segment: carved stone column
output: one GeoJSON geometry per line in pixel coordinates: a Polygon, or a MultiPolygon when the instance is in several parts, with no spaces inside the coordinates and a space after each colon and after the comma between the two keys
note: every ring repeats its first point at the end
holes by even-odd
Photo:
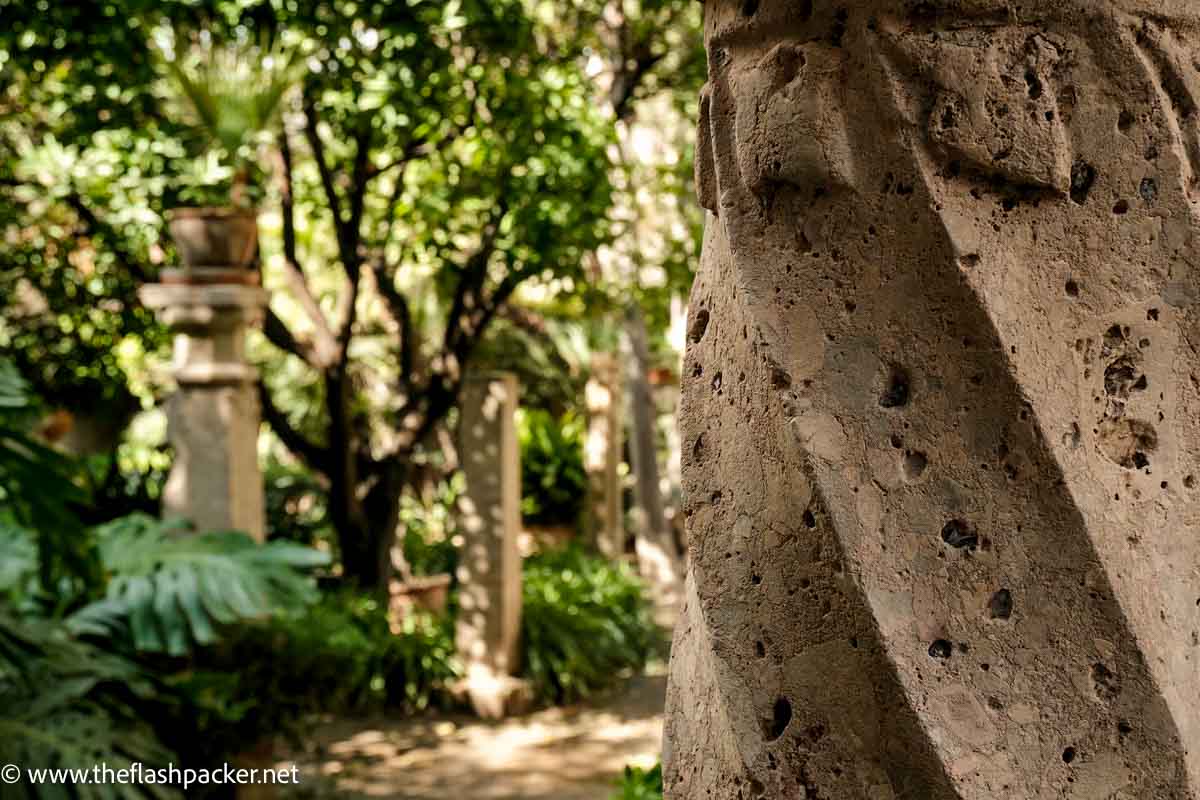
{"type": "Polygon", "coordinates": [[[1200,6],[1181,0],[862,0],[838,4],[787,0],[708,0],[705,15],[710,79],[702,97],[696,182],[709,216],[701,268],[694,288],[681,417],[691,570],[673,651],[665,752],[667,798],[696,798],[1194,798],[1200,795],[1200,338],[1197,273],[1200,220],[1200,6]]]}
{"type": "Polygon", "coordinates": [[[143,286],[138,297],[175,333],[173,374],[179,388],[168,404],[169,437],[175,452],[173,466],[164,490],[164,513],[189,519],[200,530],[242,530],[261,541],[265,528],[263,485],[257,459],[257,445],[260,417],[256,370],[244,361],[246,327],[259,322],[268,297],[262,288],[250,285],[165,283],[143,286]]]}
{"type": "Polygon", "coordinates": [[[518,669],[522,592],[522,563],[517,541],[521,530],[520,503],[520,463],[515,421],[518,399],[518,381],[513,374],[468,375],[460,400],[459,446],[466,486],[459,503],[460,529],[464,540],[458,569],[460,610],[457,619],[456,646],[467,672],[462,688],[478,715],[496,719],[517,710],[515,706],[527,699],[526,686],[512,676],[518,669]]]}
{"type": "Polygon", "coordinates": [[[623,446],[623,396],[620,366],[610,354],[595,353],[591,361],[591,375],[586,386],[586,400],[588,412],[588,429],[585,447],[585,466],[589,479],[589,508],[588,521],[592,538],[600,552],[608,558],[615,559],[624,555],[625,539],[620,468],[623,446]]]}

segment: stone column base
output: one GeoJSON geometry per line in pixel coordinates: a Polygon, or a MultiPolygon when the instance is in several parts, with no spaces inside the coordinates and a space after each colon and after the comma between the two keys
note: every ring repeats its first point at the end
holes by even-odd
{"type": "Polygon", "coordinates": [[[482,718],[496,720],[511,716],[521,715],[531,710],[533,705],[533,694],[531,685],[526,680],[506,675],[498,675],[485,670],[476,670],[450,688],[452,696],[461,702],[469,703],[475,714],[482,718]]]}

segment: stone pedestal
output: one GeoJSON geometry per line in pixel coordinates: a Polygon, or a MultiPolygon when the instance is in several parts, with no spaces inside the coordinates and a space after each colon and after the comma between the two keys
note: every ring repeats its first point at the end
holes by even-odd
{"type": "Polygon", "coordinates": [[[198,531],[239,529],[261,541],[265,533],[263,482],[256,457],[260,415],[256,370],[246,363],[244,353],[246,328],[260,320],[268,295],[260,287],[245,285],[194,285],[178,283],[144,285],[138,296],[175,333],[173,372],[179,390],[168,402],[169,437],[174,449],[174,461],[164,492],[164,514],[190,519],[198,531]]]}
{"type": "Polygon", "coordinates": [[[623,437],[622,414],[623,408],[621,370],[615,359],[610,354],[598,353],[591,357],[591,376],[586,385],[586,399],[588,414],[588,427],[585,448],[585,467],[589,480],[589,494],[588,517],[589,533],[599,552],[612,560],[624,555],[625,542],[620,465],[622,461],[623,437]]]}
{"type": "Polygon", "coordinates": [[[851,3],[708,0],[709,83],[701,98],[696,160],[698,192],[710,214],[692,301],[680,416],[691,569],[672,654],[664,753],[665,797],[868,800],[1187,799],[1200,797],[1200,285],[1197,177],[1200,173],[1200,5],[1182,0],[861,0],[851,3]]]}
{"type": "Polygon", "coordinates": [[[465,381],[460,401],[459,446],[466,486],[458,504],[463,543],[458,571],[460,608],[457,621],[456,646],[467,673],[462,687],[478,715],[495,719],[511,712],[524,695],[522,682],[512,677],[518,668],[522,589],[522,564],[517,542],[521,527],[520,506],[520,465],[515,420],[518,398],[518,382],[512,374],[471,375],[465,381]]]}

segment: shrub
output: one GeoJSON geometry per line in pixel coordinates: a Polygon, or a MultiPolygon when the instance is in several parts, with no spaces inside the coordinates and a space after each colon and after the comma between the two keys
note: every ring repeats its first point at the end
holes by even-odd
{"type": "Polygon", "coordinates": [[[582,514],[587,493],[587,479],[583,457],[585,421],[570,411],[557,418],[543,409],[522,409],[518,419],[518,431],[521,453],[522,495],[522,513],[526,522],[537,524],[574,524],[582,514]]]}
{"type": "Polygon", "coordinates": [[[661,636],[654,623],[642,586],[629,567],[589,555],[576,545],[564,549],[534,555],[525,561],[523,586],[522,655],[525,676],[531,680],[537,697],[546,702],[567,702],[590,694],[641,668],[654,652],[661,636]]]}
{"type": "Polygon", "coordinates": [[[612,796],[611,800],[660,800],[663,796],[663,786],[662,767],[660,763],[648,770],[637,767],[625,766],[623,778],[620,783],[618,792],[612,796]]]}
{"type": "Polygon", "coordinates": [[[458,561],[458,553],[453,541],[458,519],[457,504],[466,484],[461,472],[434,484],[431,491],[422,491],[418,497],[416,493],[406,493],[400,503],[399,520],[404,532],[403,541],[404,555],[412,575],[423,576],[439,574],[454,574],[458,561]]]}

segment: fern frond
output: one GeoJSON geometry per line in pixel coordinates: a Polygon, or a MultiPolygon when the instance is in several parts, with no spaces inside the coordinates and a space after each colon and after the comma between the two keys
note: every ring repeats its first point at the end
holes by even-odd
{"type": "MultiPolygon", "coordinates": [[[[110,686],[143,698],[150,693],[150,683],[133,663],[69,638],[61,626],[44,619],[35,625],[23,623],[0,607],[0,761],[30,769],[48,768],[88,769],[99,763],[118,770],[139,762],[149,766],[165,765],[174,759],[110,686]]],[[[176,798],[180,795],[167,787],[151,784],[139,787],[79,783],[70,787],[47,783],[32,785],[24,784],[22,795],[40,800],[69,796],[99,800],[114,798],[176,798]]]]}

